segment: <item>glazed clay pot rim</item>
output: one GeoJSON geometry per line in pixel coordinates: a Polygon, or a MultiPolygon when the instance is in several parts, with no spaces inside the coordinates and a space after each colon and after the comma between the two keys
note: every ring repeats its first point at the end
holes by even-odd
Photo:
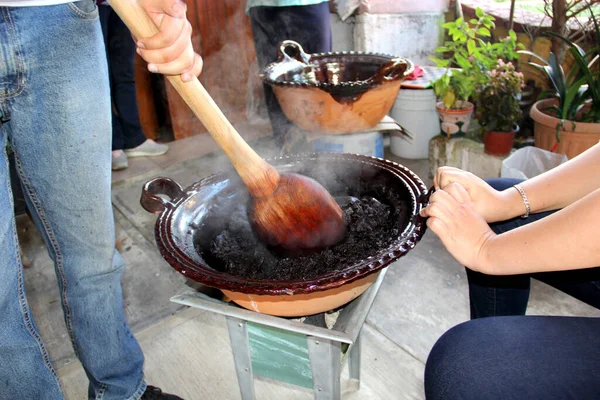
{"type": "Polygon", "coordinates": [[[445,108],[445,106],[441,106],[439,105],[443,105],[443,101],[441,101],[435,104],[438,111],[447,114],[465,114],[470,112],[474,110],[475,105],[471,102],[467,101],[463,101],[463,104],[468,104],[468,106],[464,108],[452,109],[445,108]]]}
{"type": "MultiPolygon", "coordinates": [[[[532,106],[530,112],[530,116],[535,122],[555,129],[558,124],[562,121],[558,118],[548,114],[542,111],[542,108],[556,104],[559,102],[555,99],[545,99],[535,102],[532,106]]],[[[561,132],[592,133],[597,133],[600,129],[600,123],[585,122],[581,122],[569,120],[564,120],[564,124],[561,132]]]]}
{"type": "Polygon", "coordinates": [[[280,157],[273,160],[289,161],[280,165],[299,163],[319,158],[335,161],[358,162],[383,169],[395,175],[406,184],[415,203],[414,212],[404,230],[387,248],[379,250],[377,254],[366,258],[340,270],[306,280],[260,280],[234,276],[213,269],[205,265],[196,262],[190,258],[174,243],[171,225],[173,216],[183,204],[201,188],[215,181],[220,181],[226,176],[226,172],[211,175],[185,189],[182,197],[172,202],[172,206],[165,209],[157,219],[155,227],[155,236],[160,253],[169,264],[183,275],[209,286],[232,291],[260,295],[272,295],[309,293],[336,288],[364,277],[383,268],[404,255],[419,242],[426,230],[425,219],[419,215],[419,211],[427,202],[427,190],[421,179],[409,169],[391,161],[366,156],[330,153],[308,154],[280,157]]]}
{"type": "MultiPolygon", "coordinates": [[[[303,56],[307,58],[303,61],[308,65],[314,65],[318,61],[328,58],[340,58],[345,56],[349,56],[355,58],[359,61],[361,57],[379,58],[382,62],[382,66],[386,63],[396,60],[400,62],[405,62],[407,66],[404,72],[395,76],[391,79],[384,79],[380,82],[372,82],[372,78],[364,80],[341,82],[336,83],[312,82],[278,81],[269,77],[271,71],[282,62],[279,60],[267,65],[259,76],[264,83],[274,86],[289,87],[318,88],[329,92],[344,89],[371,87],[375,87],[387,83],[393,82],[404,79],[414,71],[414,63],[405,58],[383,53],[356,51],[341,51],[307,54],[303,52],[302,47],[296,43],[303,56]]],[[[346,63],[349,61],[337,61],[346,63]]]]}
{"type": "MultiPolygon", "coordinates": [[[[490,130],[485,130],[484,134],[491,133],[504,134],[508,134],[517,133],[520,131],[520,127],[519,125],[515,123],[515,127],[514,130],[510,131],[506,131],[490,130]]],[[[485,128],[485,126],[480,126],[483,128],[485,128]]]]}

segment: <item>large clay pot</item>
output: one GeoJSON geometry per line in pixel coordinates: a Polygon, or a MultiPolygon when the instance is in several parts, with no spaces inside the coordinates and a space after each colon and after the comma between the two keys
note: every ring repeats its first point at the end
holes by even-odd
{"type": "Polygon", "coordinates": [[[391,109],[399,91],[402,80],[414,70],[413,63],[406,59],[382,54],[359,52],[337,52],[314,54],[306,54],[298,43],[291,41],[283,41],[279,47],[279,61],[267,66],[261,74],[263,81],[272,87],[280,105],[287,118],[299,127],[310,132],[329,134],[340,134],[365,131],[379,123],[391,109]]]}
{"type": "Polygon", "coordinates": [[[484,133],[484,150],[486,154],[502,157],[509,155],[512,150],[515,136],[516,132],[520,129],[518,127],[511,132],[491,131],[484,133]]]}
{"type": "Polygon", "coordinates": [[[475,105],[467,101],[462,103],[461,108],[455,109],[447,109],[442,102],[438,102],[436,106],[440,121],[441,134],[450,137],[464,137],[468,130],[475,105]]]}
{"type": "Polygon", "coordinates": [[[285,281],[250,279],[221,272],[211,267],[196,249],[199,237],[207,236],[210,241],[208,214],[217,207],[226,210],[233,204],[239,204],[248,201],[247,193],[236,175],[230,171],[211,176],[184,189],[168,178],[157,178],[147,182],[143,189],[141,203],[148,212],[159,213],[155,227],[155,236],[159,252],[173,268],[190,279],[219,289],[235,302],[244,307],[262,313],[281,316],[304,316],[331,310],[343,305],[360,295],[376,280],[378,273],[392,262],[408,253],[422,237],[426,229],[425,219],[419,215],[420,210],[428,204],[428,193],[424,184],[411,170],[390,161],[361,155],[323,153],[290,156],[270,161],[281,171],[298,172],[316,179],[332,193],[351,190],[372,191],[376,187],[383,188],[377,199],[388,203],[393,198],[401,198],[408,203],[409,216],[395,222],[400,233],[387,248],[375,248],[360,261],[336,271],[312,278],[285,281]],[[193,227],[206,227],[199,230],[193,227]]]}
{"type": "Polygon", "coordinates": [[[556,128],[560,121],[559,119],[543,112],[544,109],[549,107],[557,102],[553,99],[546,99],[534,103],[530,111],[530,115],[534,122],[534,132],[535,146],[550,151],[554,151],[560,154],[565,154],[570,160],[596,144],[600,141],[600,123],[590,123],[567,121],[564,122],[564,128],[560,130],[560,142],[557,141],[556,132],[556,128]]]}

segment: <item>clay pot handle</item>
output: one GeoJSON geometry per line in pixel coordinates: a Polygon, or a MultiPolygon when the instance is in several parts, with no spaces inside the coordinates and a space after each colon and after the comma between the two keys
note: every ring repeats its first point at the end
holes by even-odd
{"type": "Polygon", "coordinates": [[[433,185],[427,192],[422,194],[419,198],[419,205],[421,206],[419,210],[424,208],[429,205],[429,201],[431,196],[435,191],[435,187],[433,185]]]}
{"type": "Polygon", "coordinates": [[[184,192],[181,186],[170,178],[156,178],[147,182],[143,187],[140,203],[145,210],[151,213],[159,213],[165,211],[163,210],[173,208],[177,200],[184,196],[184,192]],[[164,195],[169,197],[170,201],[160,197],[157,195],[164,195]]]}
{"type": "Polygon", "coordinates": [[[371,79],[375,84],[380,84],[386,81],[391,81],[408,75],[413,72],[414,66],[411,62],[405,59],[396,58],[381,66],[376,73],[371,79]]]}
{"type": "Polygon", "coordinates": [[[279,47],[278,62],[294,59],[302,63],[309,64],[310,56],[305,53],[301,45],[295,41],[289,40],[285,40],[280,43],[279,47]],[[290,55],[288,52],[288,50],[292,50],[294,54],[290,55]]]}

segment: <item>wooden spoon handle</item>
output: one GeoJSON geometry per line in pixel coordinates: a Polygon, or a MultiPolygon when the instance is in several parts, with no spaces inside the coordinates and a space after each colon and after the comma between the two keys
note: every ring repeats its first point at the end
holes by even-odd
{"type": "MultiPolygon", "coordinates": [[[[197,78],[189,82],[183,82],[179,76],[165,76],[208,130],[211,135],[229,157],[252,197],[260,197],[270,195],[278,185],[279,177],[277,170],[261,158],[243,139],[227,119],[203,86],[197,78]]],[[[110,4],[134,35],[139,38],[149,37],[158,33],[157,27],[136,0],[110,0],[110,4]]]]}

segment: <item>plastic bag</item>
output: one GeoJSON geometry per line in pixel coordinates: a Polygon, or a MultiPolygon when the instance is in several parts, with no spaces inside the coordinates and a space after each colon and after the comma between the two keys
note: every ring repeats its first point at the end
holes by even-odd
{"type": "Polygon", "coordinates": [[[501,177],[524,179],[528,179],[547,171],[569,160],[566,155],[558,154],[532,146],[527,146],[516,151],[502,162],[501,177]]]}
{"type": "Polygon", "coordinates": [[[361,0],[333,0],[336,8],[337,13],[341,20],[344,21],[352,15],[355,11],[355,10],[359,8],[361,4],[361,0]]]}

